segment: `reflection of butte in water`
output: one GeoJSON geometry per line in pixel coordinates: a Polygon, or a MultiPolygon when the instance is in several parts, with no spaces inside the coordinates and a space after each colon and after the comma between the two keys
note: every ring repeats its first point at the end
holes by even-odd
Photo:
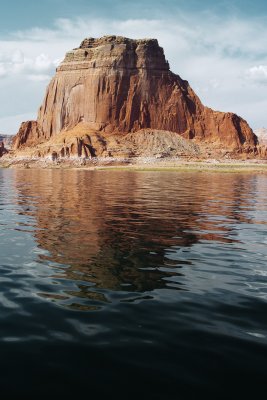
{"type": "MultiPolygon", "coordinates": [[[[38,200],[35,204],[36,208],[33,214],[36,219],[38,228],[34,234],[39,246],[49,252],[47,260],[69,265],[62,272],[65,278],[93,282],[97,287],[123,291],[122,284],[131,284],[131,290],[144,291],[166,286],[166,281],[160,278],[179,274],[156,269],[159,266],[173,267],[191,263],[184,260],[172,261],[166,257],[166,252],[173,247],[192,246],[201,239],[224,241],[231,241],[226,238],[230,228],[221,226],[221,220],[216,220],[216,215],[223,215],[232,220],[242,220],[243,216],[235,212],[246,205],[248,177],[237,176],[215,175],[186,174],[162,173],[105,172],[36,170],[22,171],[16,171],[18,193],[28,200],[20,205],[25,214],[29,214],[30,202],[38,200]],[[227,207],[223,213],[221,212],[226,201],[227,207]]],[[[250,184],[254,183],[251,176],[250,184]]]]}

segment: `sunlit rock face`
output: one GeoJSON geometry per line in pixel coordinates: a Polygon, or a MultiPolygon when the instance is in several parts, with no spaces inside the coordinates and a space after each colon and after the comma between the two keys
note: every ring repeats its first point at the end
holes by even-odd
{"type": "MultiPolygon", "coordinates": [[[[163,50],[155,39],[136,40],[115,36],[106,36],[99,39],[89,38],[84,40],[79,47],[67,53],[64,60],[59,66],[55,75],[48,86],[44,101],[39,111],[37,121],[30,121],[23,124],[14,141],[14,150],[52,140],[49,151],[53,151],[53,138],[63,132],[73,130],[74,145],[79,137],[79,127],[86,128],[89,136],[93,132],[99,132],[104,138],[110,135],[134,133],[144,129],[160,130],[163,138],[165,131],[181,135],[186,139],[194,139],[198,142],[212,143],[215,147],[221,145],[232,150],[247,151],[257,145],[257,139],[245,120],[232,113],[225,113],[214,111],[204,106],[191,88],[188,82],[171,72],[163,50]]],[[[77,154],[78,148],[74,146],[71,151],[71,142],[67,154],[77,154]]],[[[62,136],[61,147],[64,148],[64,140],[62,136]]]]}

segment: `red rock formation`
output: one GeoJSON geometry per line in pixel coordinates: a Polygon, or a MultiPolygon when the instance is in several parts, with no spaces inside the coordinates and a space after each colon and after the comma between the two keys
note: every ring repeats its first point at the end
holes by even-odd
{"type": "Polygon", "coordinates": [[[33,146],[37,143],[38,143],[42,135],[37,121],[26,121],[28,122],[23,122],[20,127],[19,131],[15,137],[14,135],[13,142],[13,148],[16,149],[25,146],[33,146]]]}
{"type": "Polygon", "coordinates": [[[98,39],[85,39],[78,48],[67,53],[65,58],[58,68],[55,76],[48,86],[44,101],[39,111],[37,122],[32,121],[23,123],[14,141],[14,149],[20,149],[26,146],[34,146],[57,136],[60,132],[70,130],[83,124],[87,127],[88,131],[100,132],[104,136],[112,134],[125,134],[146,128],[177,133],[188,139],[194,139],[198,142],[212,143],[216,146],[222,146],[234,151],[245,151],[250,148],[254,148],[257,143],[256,137],[246,122],[235,114],[216,112],[204,106],[186,81],[171,72],[168,63],[165,59],[163,50],[155,39],[134,40],[115,36],[108,36],[98,39]]]}

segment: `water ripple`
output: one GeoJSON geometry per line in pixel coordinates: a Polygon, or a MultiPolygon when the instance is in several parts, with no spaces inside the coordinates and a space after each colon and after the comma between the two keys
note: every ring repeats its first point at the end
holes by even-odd
{"type": "MultiPolygon", "coordinates": [[[[96,383],[109,376],[116,380],[116,370],[121,379],[131,379],[138,370],[140,381],[153,380],[157,398],[172,398],[176,388],[191,390],[203,388],[216,392],[221,385],[221,375],[227,376],[232,383],[236,368],[258,385],[266,380],[265,366],[267,359],[266,327],[267,295],[267,202],[267,177],[262,175],[220,174],[149,172],[61,170],[0,170],[0,348],[3,354],[8,350],[20,368],[20,360],[16,354],[25,354],[27,359],[25,370],[35,376],[33,365],[41,353],[44,376],[60,368],[65,378],[71,376],[83,388],[84,371],[93,374],[96,383]],[[74,372],[71,363],[66,361],[67,355],[75,358],[79,354],[74,372]],[[94,371],[87,366],[86,355],[96,366],[94,371]],[[53,352],[55,348],[61,353],[60,360],[56,359],[53,352]],[[215,364],[215,359],[221,359],[221,364],[215,364]],[[98,365],[99,356],[103,362],[98,365]]],[[[11,358],[5,359],[2,370],[7,382],[12,380],[7,371],[11,358]]],[[[25,393],[31,393],[20,379],[17,389],[25,393]]],[[[49,382],[47,390],[58,386],[49,382]]]]}

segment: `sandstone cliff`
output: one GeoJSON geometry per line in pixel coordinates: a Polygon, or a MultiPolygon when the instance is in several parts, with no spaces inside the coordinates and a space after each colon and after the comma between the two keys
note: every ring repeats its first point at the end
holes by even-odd
{"type": "Polygon", "coordinates": [[[88,150],[88,155],[114,155],[114,141],[111,136],[116,137],[115,148],[122,138],[128,143],[126,152],[140,153],[145,143],[140,138],[146,139],[145,131],[157,138],[159,149],[161,149],[161,138],[166,145],[165,135],[169,139],[172,132],[174,138],[170,147],[178,145],[177,138],[178,134],[185,139],[194,139],[194,142],[220,148],[224,148],[234,152],[255,152],[257,138],[244,120],[233,113],[225,113],[214,111],[204,106],[186,81],[170,71],[168,63],[165,58],[163,50],[155,39],[134,40],[115,36],[108,36],[98,39],[85,39],[78,48],[67,53],[65,58],[58,68],[55,76],[48,86],[44,101],[39,111],[37,121],[30,121],[23,123],[12,144],[15,150],[33,146],[40,156],[56,151],[60,156],[80,155],[83,147],[88,150]]]}

